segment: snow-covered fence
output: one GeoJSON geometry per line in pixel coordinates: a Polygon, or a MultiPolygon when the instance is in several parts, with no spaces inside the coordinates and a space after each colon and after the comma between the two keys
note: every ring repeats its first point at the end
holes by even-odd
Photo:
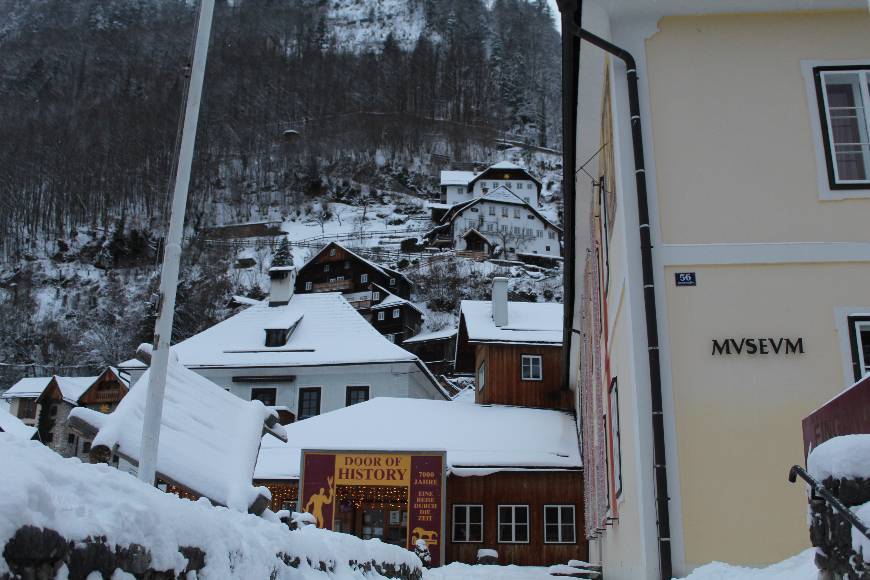
{"type": "MultiPolygon", "coordinates": [[[[831,439],[823,443],[811,452],[807,461],[809,474],[843,505],[865,528],[870,521],[870,435],[846,435],[831,439]]],[[[820,494],[811,495],[810,506],[810,539],[817,548],[815,560],[823,578],[870,578],[870,540],[820,494]]]]}
{"type": "Polygon", "coordinates": [[[162,492],[117,469],[102,465],[82,464],[78,459],[64,459],[37,442],[24,442],[0,435],[0,463],[3,467],[3,492],[0,496],[0,580],[16,578],[85,578],[94,571],[104,578],[125,577],[163,579],[188,577],[187,572],[201,571],[203,577],[235,579],[334,578],[355,577],[421,580],[423,567],[418,557],[403,548],[308,526],[291,532],[276,516],[268,519],[210,505],[206,500],[192,502],[162,492]]]}

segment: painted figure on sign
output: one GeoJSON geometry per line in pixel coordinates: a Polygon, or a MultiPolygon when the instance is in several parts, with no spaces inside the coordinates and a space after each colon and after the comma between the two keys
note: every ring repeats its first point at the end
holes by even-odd
{"type": "Polygon", "coordinates": [[[335,493],[334,478],[328,477],[329,494],[325,493],[325,489],[321,487],[318,493],[310,496],[304,508],[305,511],[314,515],[318,528],[325,528],[325,519],[323,513],[323,506],[332,504],[335,493]]]}
{"type": "Polygon", "coordinates": [[[420,527],[413,528],[411,542],[416,544],[420,540],[425,541],[427,545],[438,545],[438,532],[425,530],[420,527]]]}

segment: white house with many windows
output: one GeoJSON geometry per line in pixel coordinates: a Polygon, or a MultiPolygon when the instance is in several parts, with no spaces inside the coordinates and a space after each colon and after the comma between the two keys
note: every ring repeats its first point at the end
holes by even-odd
{"type": "MultiPolygon", "coordinates": [[[[267,405],[287,410],[298,420],[379,396],[437,399],[446,398],[435,378],[418,358],[386,339],[338,293],[292,294],[294,276],[277,278],[273,275],[271,297],[172,347],[183,365],[244,399],[259,399],[267,405]]],[[[147,368],[135,359],[119,366],[137,380],[147,368]]]]}
{"type": "Polygon", "coordinates": [[[790,466],[805,464],[801,420],[868,372],[870,333],[870,120],[870,17],[866,0],[687,2],[677,0],[583,1],[577,156],[590,174],[578,174],[576,213],[578,270],[572,351],[583,435],[587,522],[591,556],[602,563],[608,580],[677,578],[712,560],[755,566],[780,561],[809,547],[806,489],[785,480],[790,466]]]}
{"type": "Polygon", "coordinates": [[[496,189],[450,209],[441,220],[440,224],[430,232],[429,236],[435,245],[448,246],[458,250],[478,253],[484,255],[495,255],[513,259],[531,256],[558,258],[561,254],[561,228],[551,222],[527,202],[512,191],[501,186],[496,189]]]}
{"type": "Polygon", "coordinates": [[[525,169],[511,162],[503,161],[491,166],[478,173],[467,171],[442,171],[440,180],[441,194],[441,202],[451,206],[460,203],[466,202],[501,188],[506,188],[514,193],[521,199],[533,207],[538,207],[542,183],[525,169]]]}

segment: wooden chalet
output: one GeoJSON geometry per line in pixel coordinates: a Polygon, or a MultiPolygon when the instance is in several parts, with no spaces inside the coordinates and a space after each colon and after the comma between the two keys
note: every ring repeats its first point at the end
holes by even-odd
{"type": "Polygon", "coordinates": [[[418,356],[435,375],[447,374],[453,370],[455,362],[457,328],[449,328],[437,331],[419,334],[407,339],[402,343],[402,347],[418,356]]]}
{"type": "Polygon", "coordinates": [[[86,458],[90,452],[92,439],[83,436],[68,427],[68,418],[73,408],[84,407],[106,414],[113,411],[129,391],[129,383],[120,377],[119,373],[113,368],[109,368],[97,377],[53,377],[37,401],[40,408],[38,424],[41,440],[63,456],[86,458]]]}
{"type": "Polygon", "coordinates": [[[378,264],[359,255],[336,242],[331,242],[324,247],[298,270],[295,286],[295,293],[339,292],[343,294],[352,294],[369,292],[372,284],[377,284],[395,295],[406,299],[410,297],[412,284],[404,275],[397,271],[378,264]]]}
{"type": "Polygon", "coordinates": [[[460,308],[460,318],[456,350],[456,371],[475,376],[475,402],[483,404],[500,404],[544,408],[573,409],[573,398],[570,390],[561,385],[562,326],[562,304],[511,302],[507,301],[507,278],[496,278],[493,282],[493,301],[462,301],[460,308]]]}
{"type": "Polygon", "coordinates": [[[264,439],[257,464],[254,484],[268,487],[272,495],[271,510],[290,509],[311,512],[321,527],[411,548],[417,539],[426,540],[436,566],[452,562],[476,563],[479,549],[496,550],[499,564],[536,565],[566,564],[571,560],[588,560],[588,547],[581,528],[584,517],[583,477],[574,415],[558,410],[415,399],[378,398],[287,426],[288,443],[264,439]]]}
{"type": "Polygon", "coordinates": [[[369,320],[373,327],[392,342],[402,345],[406,339],[419,333],[423,319],[423,312],[407,300],[391,293],[381,286],[372,283],[371,292],[372,300],[369,309],[369,320]]]}

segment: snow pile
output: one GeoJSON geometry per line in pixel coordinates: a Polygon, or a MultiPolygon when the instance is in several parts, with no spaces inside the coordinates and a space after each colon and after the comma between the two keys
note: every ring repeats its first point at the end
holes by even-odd
{"type": "Polygon", "coordinates": [[[374,540],[364,541],[351,536],[308,527],[291,532],[282,524],[254,516],[212,506],[205,500],[194,502],[161,492],[116,469],[103,465],[83,464],[76,459],[64,459],[37,442],[23,442],[0,437],[0,462],[3,466],[3,492],[0,496],[0,576],[10,572],[1,550],[20,527],[28,525],[54,530],[69,541],[83,540],[88,537],[105,536],[107,544],[128,547],[135,543],[150,550],[152,568],[182,573],[187,563],[178,550],[180,546],[201,548],[207,555],[203,574],[213,578],[269,578],[273,570],[278,570],[277,578],[361,578],[349,568],[348,561],[366,562],[371,561],[419,569],[420,561],[406,550],[374,540]],[[335,574],[325,574],[309,568],[308,559],[316,565],[320,562],[335,563],[335,574]],[[299,571],[289,568],[278,558],[279,553],[301,560],[299,571]]]}
{"type": "Polygon", "coordinates": [[[37,428],[25,425],[22,421],[13,415],[5,408],[0,405],[0,437],[5,435],[19,439],[26,440],[32,439],[36,432],[37,428]]]}
{"type": "Polygon", "coordinates": [[[505,580],[553,580],[546,567],[537,567],[509,565],[505,566],[495,565],[472,565],[456,562],[447,565],[425,571],[424,580],[490,580],[494,579],[505,580]]]}
{"type": "Polygon", "coordinates": [[[461,305],[461,314],[465,319],[469,342],[545,343],[562,344],[563,305],[554,303],[508,302],[508,325],[499,327],[493,322],[491,301],[462,300],[461,305]]]}
{"type": "Polygon", "coordinates": [[[420,399],[376,398],[369,401],[306,419],[287,426],[288,443],[281,443],[271,438],[264,438],[255,474],[256,479],[299,479],[301,449],[327,449],[379,451],[412,451],[445,450],[447,468],[458,476],[484,475],[506,469],[530,467],[579,468],[581,463],[576,434],[576,423],[571,415],[559,411],[502,406],[479,405],[420,399]]]}
{"type": "Polygon", "coordinates": [[[817,580],[819,572],[814,562],[815,549],[811,548],[789,559],[765,568],[749,568],[729,565],[720,562],[716,562],[700,567],[683,580],[817,580]]]}
{"type": "Polygon", "coordinates": [[[870,434],[859,434],[857,435],[847,435],[836,437],[824,442],[811,452],[807,460],[808,471],[817,481],[822,481],[830,477],[837,479],[842,478],[861,478],[870,479],[870,434]]]}
{"type": "MultiPolygon", "coordinates": [[[[274,413],[258,401],[244,401],[180,364],[173,352],[169,361],[159,446],[157,472],[163,476],[216,502],[240,511],[247,511],[260,494],[270,497],[267,489],[253,487],[251,481],[265,421],[274,413]]],[[[150,371],[145,372],[113,413],[107,415],[81,406],[70,414],[99,430],[92,445],[116,448],[118,454],[135,462],[139,461],[142,428],[150,371]]],[[[275,425],[276,433],[283,435],[282,426],[275,425]]]]}

